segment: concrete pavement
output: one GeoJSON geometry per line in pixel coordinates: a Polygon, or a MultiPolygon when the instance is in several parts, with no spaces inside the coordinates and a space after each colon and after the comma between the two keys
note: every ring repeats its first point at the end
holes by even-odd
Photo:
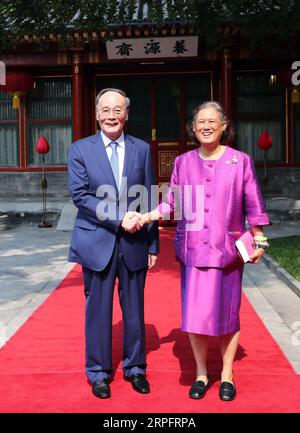
{"type": "MultiPolygon", "coordinates": [[[[71,235],[71,231],[63,231],[52,228],[38,228],[36,224],[24,224],[20,226],[13,226],[9,229],[0,233],[0,348],[12,336],[27,319],[45,300],[72,268],[73,264],[67,262],[67,253],[71,235]]],[[[246,264],[244,275],[244,292],[269,331],[277,342],[293,366],[296,372],[300,374],[300,297],[284,282],[280,279],[280,275],[270,270],[264,262],[255,266],[246,264]]],[[[285,222],[267,227],[266,232],[270,239],[277,237],[300,234],[300,221],[296,222],[285,222]]]]}
{"type": "Polygon", "coordinates": [[[66,259],[71,232],[58,232],[53,228],[38,228],[37,225],[26,224],[13,227],[0,233],[0,347],[12,336],[33,312],[37,308],[41,305],[50,293],[58,286],[60,282],[73,266],[66,259]]]}

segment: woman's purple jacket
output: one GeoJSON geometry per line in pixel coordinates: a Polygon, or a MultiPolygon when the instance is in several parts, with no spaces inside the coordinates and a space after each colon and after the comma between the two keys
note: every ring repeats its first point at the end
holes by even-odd
{"type": "Polygon", "coordinates": [[[268,225],[269,221],[265,208],[252,157],[243,152],[227,146],[222,156],[217,160],[205,160],[200,157],[197,149],[178,156],[175,161],[170,183],[170,189],[158,208],[166,219],[171,212],[177,220],[176,241],[176,257],[187,266],[206,267],[226,267],[236,260],[237,255],[234,241],[245,231],[245,217],[250,227],[268,225]]]}

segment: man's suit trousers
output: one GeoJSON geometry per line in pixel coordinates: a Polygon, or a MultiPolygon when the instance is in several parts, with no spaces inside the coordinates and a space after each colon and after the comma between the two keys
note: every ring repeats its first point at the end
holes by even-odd
{"type": "Polygon", "coordinates": [[[122,361],[123,371],[126,376],[136,373],[145,373],[146,365],[145,341],[144,306],[144,287],[147,269],[142,269],[135,272],[130,271],[125,263],[120,245],[119,239],[117,238],[113,254],[108,265],[103,271],[99,272],[83,267],[84,288],[86,299],[85,334],[86,350],[86,373],[90,382],[110,377],[112,372],[112,319],[114,286],[117,278],[119,282],[118,290],[123,319],[123,356],[122,361]]]}

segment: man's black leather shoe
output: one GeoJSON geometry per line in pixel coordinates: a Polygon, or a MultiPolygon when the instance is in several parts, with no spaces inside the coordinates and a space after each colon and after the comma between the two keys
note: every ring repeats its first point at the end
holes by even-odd
{"type": "Polygon", "coordinates": [[[232,383],[224,381],[222,382],[221,382],[219,390],[219,396],[221,400],[226,401],[230,401],[234,399],[236,395],[236,390],[235,386],[232,383]]]}
{"type": "Polygon", "coordinates": [[[92,391],[95,396],[99,398],[108,398],[111,396],[109,383],[108,379],[101,379],[103,380],[98,380],[92,383],[92,391]]]}
{"type": "Polygon", "coordinates": [[[194,382],[189,392],[189,397],[193,399],[199,399],[203,398],[209,386],[209,376],[206,377],[208,377],[208,381],[206,385],[205,382],[200,380],[194,382]]]}
{"type": "Polygon", "coordinates": [[[150,387],[149,383],[143,374],[132,374],[131,376],[127,377],[124,378],[129,381],[130,381],[134,390],[140,393],[144,393],[142,394],[149,393],[150,391],[150,387]]]}

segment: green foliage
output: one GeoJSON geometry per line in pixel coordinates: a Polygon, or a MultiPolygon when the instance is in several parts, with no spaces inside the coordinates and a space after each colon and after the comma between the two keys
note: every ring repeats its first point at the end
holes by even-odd
{"type": "Polygon", "coordinates": [[[227,24],[237,28],[241,34],[247,34],[250,38],[250,44],[252,47],[278,48],[283,44],[287,42],[292,45],[297,43],[296,37],[300,29],[300,1],[296,0],[287,2],[284,0],[246,0],[242,1],[238,0],[195,0],[190,2],[192,13],[190,19],[197,29],[198,33],[202,35],[210,46],[215,47],[219,46],[221,34],[219,30],[227,24]],[[270,46],[270,36],[272,41],[271,47],[270,46]]]}
{"type": "Polygon", "coordinates": [[[300,281],[300,236],[288,236],[290,237],[279,238],[270,240],[270,247],[267,252],[274,259],[293,276],[300,281]]]}
{"type": "Polygon", "coordinates": [[[251,46],[268,46],[271,37],[273,47],[288,43],[290,47],[296,44],[300,26],[300,0],[243,0],[139,0],[75,0],[71,1],[61,0],[2,0],[0,4],[0,47],[4,48],[22,40],[25,34],[35,35],[39,37],[46,37],[52,33],[59,33],[64,38],[74,30],[84,30],[100,31],[108,29],[110,25],[116,26],[134,22],[136,16],[139,22],[146,21],[160,26],[167,22],[179,22],[192,24],[201,38],[205,39],[207,45],[213,47],[220,47],[220,29],[227,24],[231,24],[241,32],[250,35],[251,46]]]}

